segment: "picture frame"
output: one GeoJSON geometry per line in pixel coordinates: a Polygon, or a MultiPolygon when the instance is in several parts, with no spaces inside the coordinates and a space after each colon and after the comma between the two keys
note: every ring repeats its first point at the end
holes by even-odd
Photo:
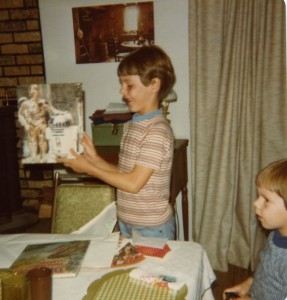
{"type": "Polygon", "coordinates": [[[129,53],[144,45],[150,45],[155,43],[154,30],[154,10],[153,1],[148,1],[144,2],[139,2],[93,6],[77,7],[72,8],[73,25],[75,48],[76,64],[90,63],[113,62],[118,62],[129,53]]]}

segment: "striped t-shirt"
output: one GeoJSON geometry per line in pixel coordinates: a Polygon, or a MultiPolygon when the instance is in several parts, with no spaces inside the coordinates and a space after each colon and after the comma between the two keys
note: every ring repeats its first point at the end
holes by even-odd
{"type": "Polygon", "coordinates": [[[150,168],[154,170],[153,174],[143,188],[136,194],[126,192],[118,189],[117,194],[117,213],[120,220],[131,225],[149,227],[158,226],[164,224],[172,214],[172,210],[169,204],[170,184],[171,171],[174,148],[174,139],[172,130],[169,124],[162,114],[155,114],[150,118],[144,119],[137,122],[130,121],[125,124],[121,144],[118,167],[120,172],[124,172],[128,173],[132,171],[135,165],[141,165],[150,168]]]}

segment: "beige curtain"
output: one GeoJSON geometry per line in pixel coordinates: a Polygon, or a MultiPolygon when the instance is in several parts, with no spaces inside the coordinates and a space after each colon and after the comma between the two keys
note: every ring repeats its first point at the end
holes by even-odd
{"type": "Polygon", "coordinates": [[[246,268],[251,264],[252,269],[256,267],[259,252],[265,241],[265,235],[257,223],[253,208],[253,202],[256,197],[255,176],[262,167],[275,160],[287,157],[287,113],[286,90],[285,6],[283,0],[189,0],[190,60],[190,81],[191,145],[193,221],[193,239],[204,246],[214,269],[226,272],[229,263],[246,268]]]}

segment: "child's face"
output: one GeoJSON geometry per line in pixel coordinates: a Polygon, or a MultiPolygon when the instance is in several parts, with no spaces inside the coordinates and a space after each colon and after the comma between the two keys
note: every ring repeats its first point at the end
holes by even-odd
{"type": "Polygon", "coordinates": [[[258,197],[254,203],[254,205],[258,219],[263,227],[267,229],[278,229],[283,236],[287,236],[287,209],[285,208],[284,201],[278,194],[262,187],[257,188],[258,193],[258,197]]]}
{"type": "Polygon", "coordinates": [[[154,111],[158,108],[158,104],[157,93],[152,84],[145,86],[141,81],[139,75],[129,75],[125,76],[120,76],[121,87],[120,92],[124,98],[131,111],[137,113],[141,115],[154,111]]]}

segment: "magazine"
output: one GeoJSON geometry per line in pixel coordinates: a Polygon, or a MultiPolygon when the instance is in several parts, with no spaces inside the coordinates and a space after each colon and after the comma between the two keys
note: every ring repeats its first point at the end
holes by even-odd
{"type": "Polygon", "coordinates": [[[75,240],[77,241],[55,242],[40,244],[27,245],[19,256],[13,263],[10,267],[13,271],[22,272],[26,272],[33,268],[40,267],[44,267],[51,268],[53,273],[53,277],[75,277],[80,269],[82,263],[88,247],[90,242],[89,240],[75,240]]]}
{"type": "Polygon", "coordinates": [[[74,158],[70,152],[71,148],[79,153],[83,153],[83,148],[80,143],[84,128],[84,116],[82,83],[64,83],[62,84],[41,84],[21,85],[17,87],[18,111],[18,120],[22,130],[21,134],[22,148],[22,164],[29,164],[57,163],[57,158],[74,158]]]}

